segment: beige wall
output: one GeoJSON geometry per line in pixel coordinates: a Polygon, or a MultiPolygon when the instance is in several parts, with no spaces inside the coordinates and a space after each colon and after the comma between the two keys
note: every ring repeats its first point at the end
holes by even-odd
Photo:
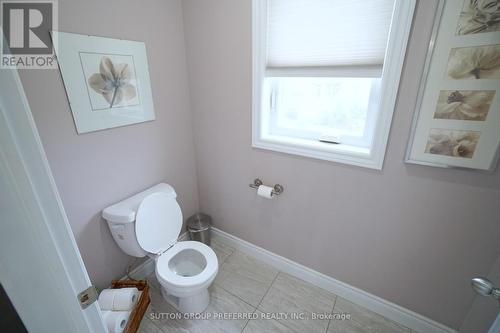
{"type": "Polygon", "coordinates": [[[21,78],[65,208],[73,231],[91,279],[100,287],[108,285],[111,280],[123,276],[127,266],[132,260],[119,249],[112,238],[107,226],[100,216],[101,210],[107,206],[161,181],[169,182],[177,190],[184,215],[189,215],[198,209],[198,198],[192,128],[188,94],[182,17],[180,0],[151,0],[146,3],[138,1],[63,0],[59,2],[60,23],[59,30],[92,35],[141,41],[146,42],[156,117],[156,121],[80,135],[77,135],[61,77],[56,70],[31,70],[21,72],[21,78]]]}
{"type": "Polygon", "coordinates": [[[418,8],[395,112],[384,168],[381,172],[251,148],[251,0],[183,0],[183,4],[190,82],[190,90],[195,132],[201,209],[213,216],[217,227],[257,245],[455,328],[460,326],[472,303],[473,293],[468,285],[471,277],[488,273],[499,253],[500,223],[500,175],[498,171],[492,174],[409,165],[403,162],[417,90],[426,52],[435,5],[435,1],[421,1],[418,8]],[[285,193],[274,201],[257,198],[248,185],[256,176],[271,184],[280,183],[285,186],[285,193]]]}

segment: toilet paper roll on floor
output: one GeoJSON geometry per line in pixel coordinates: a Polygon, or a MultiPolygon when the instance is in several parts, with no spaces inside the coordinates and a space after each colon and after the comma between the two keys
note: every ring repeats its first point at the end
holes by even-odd
{"type": "Polygon", "coordinates": [[[273,194],[272,193],[274,189],[272,187],[264,185],[260,185],[257,190],[257,194],[262,197],[269,199],[271,199],[273,198],[273,194]]]}
{"type": "Polygon", "coordinates": [[[120,289],[107,289],[103,290],[99,296],[98,301],[101,310],[114,311],[129,311],[134,307],[138,300],[139,296],[139,292],[137,288],[122,288],[120,289]]]}
{"type": "Polygon", "coordinates": [[[103,311],[103,318],[106,325],[108,329],[109,333],[122,333],[127,325],[130,314],[130,311],[103,311]]]}
{"type": "Polygon", "coordinates": [[[139,292],[137,288],[123,288],[119,289],[114,289],[117,290],[114,297],[113,306],[113,311],[128,311],[132,309],[137,302],[139,297],[139,292]]]}
{"type": "Polygon", "coordinates": [[[102,311],[103,310],[113,310],[113,305],[114,297],[115,293],[113,289],[104,289],[99,295],[98,299],[98,303],[102,311]]]}

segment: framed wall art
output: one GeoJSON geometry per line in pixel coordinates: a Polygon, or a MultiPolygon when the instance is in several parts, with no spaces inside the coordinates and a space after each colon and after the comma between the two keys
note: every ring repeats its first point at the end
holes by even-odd
{"type": "Polygon", "coordinates": [[[493,170],[498,162],[500,139],[500,0],[441,0],[439,4],[417,102],[413,126],[406,157],[406,162],[433,166],[466,168],[484,170],[493,170]]]}
{"type": "Polygon", "coordinates": [[[153,120],[155,119],[145,43],[139,42],[99,37],[54,31],[52,35],[58,42],[56,49],[57,58],[76,127],[78,134],[153,120]]]}

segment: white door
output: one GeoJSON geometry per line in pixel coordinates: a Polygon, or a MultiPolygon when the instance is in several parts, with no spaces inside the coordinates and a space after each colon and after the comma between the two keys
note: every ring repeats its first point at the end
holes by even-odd
{"type": "Polygon", "coordinates": [[[59,332],[63,333],[92,332],[107,332],[102,320],[101,314],[96,302],[83,311],[76,295],[91,285],[61,202],[17,72],[13,70],[0,69],[0,281],[29,332],[59,332]]]}
{"type": "Polygon", "coordinates": [[[494,323],[490,329],[488,333],[500,333],[500,314],[498,314],[496,319],[494,323]]]}

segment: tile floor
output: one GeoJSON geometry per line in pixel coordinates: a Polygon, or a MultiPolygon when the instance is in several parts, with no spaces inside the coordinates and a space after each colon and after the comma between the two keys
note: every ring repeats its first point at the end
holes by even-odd
{"type": "Polygon", "coordinates": [[[236,314],[242,316],[227,319],[217,318],[208,318],[188,319],[176,317],[177,311],[163,300],[158,282],[153,273],[147,278],[151,286],[151,304],[140,326],[139,333],[190,333],[194,332],[205,333],[225,332],[230,333],[304,332],[311,333],[391,333],[412,332],[411,330],[326,291],[289,275],[244,254],[214,239],[211,244],[218,258],[220,267],[217,277],[210,288],[210,303],[204,315],[236,314]],[[341,314],[350,314],[351,320],[328,319],[333,315],[341,316],[341,314]],[[290,318],[294,314],[301,317],[290,318]],[[327,317],[319,318],[319,314],[327,317]]]}

